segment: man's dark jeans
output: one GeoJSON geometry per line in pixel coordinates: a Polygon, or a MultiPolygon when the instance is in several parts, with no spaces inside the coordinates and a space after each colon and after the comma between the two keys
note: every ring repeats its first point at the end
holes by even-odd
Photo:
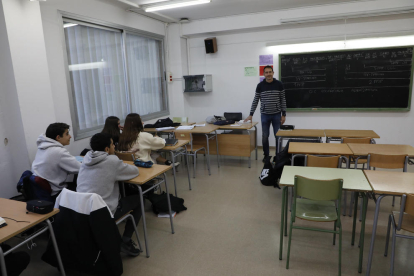
{"type": "Polygon", "coordinates": [[[269,144],[270,126],[272,123],[274,135],[276,140],[276,151],[275,156],[277,152],[277,141],[276,134],[280,127],[281,121],[281,113],[277,113],[275,114],[261,114],[262,134],[262,143],[263,147],[264,155],[269,156],[269,144]]]}

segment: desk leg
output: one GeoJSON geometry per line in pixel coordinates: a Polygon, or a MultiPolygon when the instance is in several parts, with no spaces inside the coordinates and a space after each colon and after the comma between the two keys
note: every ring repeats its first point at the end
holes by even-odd
{"type": "Polygon", "coordinates": [[[248,159],[248,168],[251,168],[251,156],[249,156],[248,159]]]}
{"type": "Polygon", "coordinates": [[[256,160],[258,159],[258,155],[257,140],[257,128],[258,127],[254,126],[255,130],[255,156],[256,160]]]}
{"type": "Polygon", "coordinates": [[[219,158],[219,153],[218,140],[217,131],[215,131],[216,148],[217,153],[217,157],[218,167],[220,167],[219,158]]]}
{"type": "Polygon", "coordinates": [[[173,171],[174,185],[175,191],[175,195],[177,198],[177,193],[176,178],[176,170],[174,165],[175,163],[175,156],[173,151],[170,152],[172,159],[172,163],[173,163],[172,167],[173,171]]]}
{"type": "MultiPolygon", "coordinates": [[[[206,155],[207,159],[207,163],[208,167],[209,175],[211,175],[210,164],[210,160],[209,145],[209,139],[208,134],[205,134],[206,138],[207,146],[207,153],[206,155]]],[[[194,161],[196,162],[195,158],[194,161]]]]}
{"type": "Polygon", "coordinates": [[[360,246],[359,261],[358,272],[360,273],[362,272],[363,258],[364,243],[365,233],[365,224],[367,208],[368,203],[368,199],[365,193],[360,193],[362,194],[363,202],[363,207],[361,227],[360,238],[360,246]]]}
{"type": "Polygon", "coordinates": [[[367,268],[366,272],[366,276],[369,276],[370,274],[371,267],[373,254],[375,239],[376,232],[378,220],[379,213],[381,200],[387,195],[380,195],[377,200],[376,203],[376,205],[374,217],[372,232],[370,248],[368,258],[367,268]]]}
{"type": "Polygon", "coordinates": [[[187,145],[185,145],[185,155],[187,167],[188,179],[189,185],[189,189],[192,190],[190,178],[190,174],[189,163],[188,156],[187,145]]]}
{"type": "MultiPolygon", "coordinates": [[[[289,199],[288,201],[289,196],[288,193],[289,189],[287,188],[285,196],[285,208],[284,213],[285,211],[285,218],[284,216],[285,221],[284,224],[285,228],[284,231],[285,229],[284,235],[287,236],[287,225],[288,209],[288,203],[289,199]]],[[[293,192],[293,187],[291,187],[292,189],[292,194],[293,192]]]]}
{"type": "Polygon", "coordinates": [[[278,154],[281,150],[281,148],[283,144],[283,137],[279,137],[279,139],[277,141],[277,152],[278,154]]]}
{"type": "Polygon", "coordinates": [[[170,221],[172,234],[176,233],[174,231],[173,220],[171,206],[169,194],[167,180],[166,173],[162,174],[164,175],[164,180],[166,188],[167,198],[168,205],[170,217],[170,221]]]}
{"type": "MultiPolygon", "coordinates": [[[[149,258],[150,256],[149,252],[149,248],[148,244],[147,235],[146,220],[145,215],[144,202],[142,190],[140,185],[137,185],[138,187],[139,194],[140,198],[141,210],[141,214],[143,223],[144,237],[145,244],[146,250],[146,257],[149,258]]],[[[167,192],[168,194],[168,190],[167,188],[167,192]]]]}
{"type": "Polygon", "coordinates": [[[282,192],[282,201],[281,216],[281,220],[280,235],[280,239],[279,256],[279,260],[282,260],[283,250],[283,234],[284,230],[285,212],[285,205],[287,190],[287,186],[284,186],[282,192]]]}
{"type": "Polygon", "coordinates": [[[66,275],[64,269],[63,265],[59,251],[57,243],[55,237],[53,228],[51,223],[49,219],[46,220],[49,230],[50,234],[54,248],[56,256],[61,274],[64,276],[66,275]]]}
{"type": "MultiPolygon", "coordinates": [[[[352,237],[351,243],[352,247],[354,245],[355,237],[356,221],[357,217],[358,203],[358,192],[354,192],[354,215],[353,220],[352,237]]],[[[351,205],[352,207],[352,204],[351,205]]]]}
{"type": "Polygon", "coordinates": [[[1,247],[0,248],[0,260],[1,272],[2,274],[0,275],[7,276],[6,266],[5,264],[4,253],[1,247]]]}

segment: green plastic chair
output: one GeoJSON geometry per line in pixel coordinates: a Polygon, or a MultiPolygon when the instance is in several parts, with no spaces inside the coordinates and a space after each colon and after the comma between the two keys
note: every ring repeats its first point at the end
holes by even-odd
{"type": "Polygon", "coordinates": [[[319,180],[311,179],[296,175],[294,181],[294,193],[295,195],[292,208],[291,216],[291,220],[289,232],[288,249],[286,269],[289,269],[290,251],[291,246],[292,230],[293,228],[298,229],[316,231],[329,233],[333,233],[333,243],[335,246],[336,234],[339,234],[339,260],[338,275],[341,275],[341,261],[342,239],[342,227],[340,218],[341,208],[341,200],[343,181],[342,179],[326,180],[319,180]],[[334,230],[330,230],[297,226],[293,226],[296,218],[317,222],[334,222],[334,230]]]}
{"type": "Polygon", "coordinates": [[[173,117],[173,122],[176,123],[188,123],[188,117],[173,117]]]}

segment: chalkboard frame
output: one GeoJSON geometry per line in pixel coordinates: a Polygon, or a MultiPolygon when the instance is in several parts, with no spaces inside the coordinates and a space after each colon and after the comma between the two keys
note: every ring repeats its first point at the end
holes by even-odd
{"type": "Polygon", "coordinates": [[[363,48],[347,49],[343,49],[324,51],[301,52],[289,53],[278,53],[279,63],[279,80],[281,80],[281,55],[288,56],[290,55],[307,54],[326,53],[351,51],[366,50],[393,49],[398,48],[413,48],[412,62],[411,71],[410,83],[409,88],[409,95],[408,104],[407,108],[287,108],[287,112],[329,112],[333,111],[354,112],[379,112],[406,112],[410,111],[411,107],[411,103],[413,86],[414,64],[414,45],[403,45],[399,46],[385,47],[363,48]]]}

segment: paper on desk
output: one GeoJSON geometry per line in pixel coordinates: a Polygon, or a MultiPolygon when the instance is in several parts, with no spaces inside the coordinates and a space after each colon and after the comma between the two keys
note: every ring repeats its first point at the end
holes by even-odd
{"type": "Polygon", "coordinates": [[[232,125],[229,126],[236,127],[240,127],[240,125],[236,124],[232,125]]]}
{"type": "Polygon", "coordinates": [[[172,127],[162,127],[160,128],[156,128],[156,131],[170,130],[174,130],[176,128],[172,127]]]}
{"type": "Polygon", "coordinates": [[[181,126],[177,127],[177,130],[192,130],[194,127],[194,125],[190,126],[181,126]]]}
{"type": "Polygon", "coordinates": [[[204,127],[206,125],[204,124],[195,124],[196,127],[204,127]]]}

